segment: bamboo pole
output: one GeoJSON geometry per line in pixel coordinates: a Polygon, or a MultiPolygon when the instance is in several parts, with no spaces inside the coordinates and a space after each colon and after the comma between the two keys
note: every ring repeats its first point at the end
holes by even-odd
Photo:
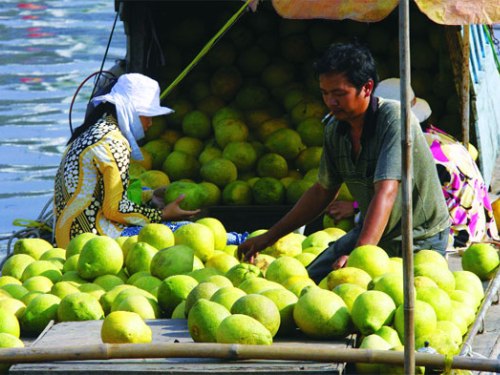
{"type": "MultiPolygon", "coordinates": [[[[396,365],[403,365],[405,358],[405,353],[397,351],[357,349],[339,349],[336,345],[326,344],[284,344],[276,343],[271,346],[258,345],[200,343],[151,343],[149,344],[107,344],[87,345],[71,347],[46,347],[6,348],[0,349],[0,363],[28,363],[60,361],[103,360],[126,358],[215,358],[233,360],[261,359],[266,360],[295,360],[340,363],[380,363],[396,365]]],[[[459,369],[492,372],[500,372],[500,360],[454,356],[449,358],[439,354],[415,353],[415,361],[417,365],[437,369],[459,369]]]]}
{"type": "Polygon", "coordinates": [[[405,357],[404,368],[404,374],[415,374],[414,307],[414,301],[413,252],[412,244],[413,242],[412,199],[411,183],[413,166],[412,163],[412,143],[411,138],[410,115],[411,108],[410,99],[410,88],[411,76],[410,71],[409,12],[409,0],[404,0],[399,2],[399,42],[401,109],[401,118],[402,138],[401,142],[402,154],[402,245],[403,271],[404,299],[404,353],[405,357]]]}
{"type": "Polygon", "coordinates": [[[462,50],[461,80],[460,100],[461,106],[461,112],[462,138],[465,148],[468,149],[470,140],[469,137],[470,109],[470,73],[469,69],[470,47],[470,25],[463,25],[462,50]]]}

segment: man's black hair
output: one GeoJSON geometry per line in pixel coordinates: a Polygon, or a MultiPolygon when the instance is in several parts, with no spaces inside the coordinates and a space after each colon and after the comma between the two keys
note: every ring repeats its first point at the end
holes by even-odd
{"type": "Polygon", "coordinates": [[[312,65],[317,76],[331,73],[344,74],[351,84],[360,90],[365,83],[371,78],[374,82],[374,89],[379,81],[374,58],[368,48],[356,42],[349,43],[335,43],[330,45],[321,58],[320,58],[312,65]]]}

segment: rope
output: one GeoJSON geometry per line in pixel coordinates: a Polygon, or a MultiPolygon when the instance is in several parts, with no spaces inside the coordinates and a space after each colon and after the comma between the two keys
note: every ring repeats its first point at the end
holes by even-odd
{"type": "Polygon", "coordinates": [[[179,75],[160,95],[160,99],[164,99],[178,84],[196,65],[203,56],[205,56],[216,43],[225,32],[236,22],[251,3],[256,0],[246,0],[244,5],[238,10],[208,42],[195,57],[192,61],[179,75]]]}
{"type": "Polygon", "coordinates": [[[495,50],[495,42],[494,42],[492,37],[492,33],[490,30],[487,25],[483,25],[483,29],[486,35],[492,49],[493,55],[497,69],[499,72],[500,74],[500,62],[496,51],[495,50]]]}

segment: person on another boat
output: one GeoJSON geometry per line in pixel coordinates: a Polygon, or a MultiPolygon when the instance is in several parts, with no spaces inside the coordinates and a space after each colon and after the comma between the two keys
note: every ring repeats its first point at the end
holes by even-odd
{"type": "MultiPolygon", "coordinates": [[[[412,110],[420,123],[425,137],[433,156],[441,183],[443,193],[448,207],[451,223],[452,245],[456,247],[467,247],[473,242],[498,241],[498,231],[488,193],[488,188],[476,163],[472,154],[467,150],[463,144],[447,133],[429,123],[429,118],[433,112],[425,99],[417,98],[411,89],[412,110]]],[[[400,97],[400,83],[398,78],[389,78],[380,82],[375,91],[375,95],[399,101],[400,97]]],[[[354,216],[355,212],[351,202],[334,201],[327,210],[334,219],[354,216]]]]}
{"type": "Polygon", "coordinates": [[[179,203],[184,199],[182,195],[175,201],[163,207],[156,207],[137,204],[128,199],[127,190],[129,183],[129,167],[131,158],[142,161],[143,157],[137,141],[144,137],[146,131],[152,124],[152,117],[172,113],[171,109],[160,106],[160,88],[155,80],[138,73],[122,74],[109,93],[92,99],[95,108],[80,127],[75,130],[68,142],[55,178],[54,206],[55,222],[55,241],[58,247],[65,248],[72,238],[83,232],[90,232],[115,238],[120,236],[126,226],[142,226],[148,223],[191,218],[199,210],[187,211],[180,208],[179,203]]]}
{"type": "MultiPolygon", "coordinates": [[[[325,128],[323,153],[321,159],[317,181],[300,199],[291,210],[265,233],[247,240],[237,248],[239,255],[251,261],[256,253],[270,245],[286,234],[310,222],[323,212],[338,193],[340,186],[344,182],[359,206],[361,218],[360,223],[321,253],[307,268],[310,277],[318,284],[332,269],[344,266],[348,256],[355,247],[363,245],[378,245],[392,255],[401,255],[403,202],[401,185],[402,165],[400,103],[375,96],[374,91],[378,82],[375,62],[368,48],[355,43],[332,44],[314,66],[323,100],[330,112],[325,128]]],[[[415,251],[422,249],[432,249],[444,254],[447,246],[450,228],[449,215],[443,195],[436,193],[441,187],[431,153],[416,117],[411,115],[411,141],[413,145],[413,183],[411,187],[413,200],[413,247],[415,251]]]]}

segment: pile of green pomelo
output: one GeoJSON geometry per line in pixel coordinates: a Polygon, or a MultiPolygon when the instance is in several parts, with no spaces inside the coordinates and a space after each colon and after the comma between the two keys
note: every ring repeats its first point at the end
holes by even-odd
{"type": "MultiPolygon", "coordinates": [[[[195,342],[239,343],[244,344],[272,344],[274,338],[288,336],[329,340],[345,338],[349,334],[359,334],[361,348],[401,350],[404,339],[402,258],[391,257],[380,247],[367,245],[356,248],[349,257],[346,267],[331,272],[317,285],[309,278],[305,267],[333,241],[346,233],[337,228],[326,228],[306,236],[296,233],[286,235],[257,256],[253,264],[240,262],[236,254],[237,245],[227,245],[227,234],[223,224],[215,218],[206,217],[180,227],[174,233],[164,224],[148,224],[141,229],[138,235],[114,239],[85,232],[72,239],[66,249],[56,248],[43,239],[28,238],[18,240],[14,246],[14,254],[5,262],[0,279],[0,347],[23,346],[20,336],[35,336],[41,333],[52,319],[56,322],[102,320],[101,338],[104,343],[143,343],[152,341],[152,331],[145,321],[152,319],[186,319],[190,335],[195,342]]],[[[455,355],[484,295],[481,279],[491,278],[499,263],[497,250],[488,244],[473,244],[465,251],[462,258],[463,270],[450,272],[446,259],[434,251],[422,250],[415,255],[415,329],[416,347],[423,347],[426,341],[440,353],[455,355]]],[[[263,229],[249,235],[262,234],[263,229]]]]}

